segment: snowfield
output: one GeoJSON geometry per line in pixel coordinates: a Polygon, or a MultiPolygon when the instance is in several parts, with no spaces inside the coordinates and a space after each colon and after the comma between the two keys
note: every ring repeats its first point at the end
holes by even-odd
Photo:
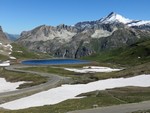
{"type": "Polygon", "coordinates": [[[24,83],[26,82],[13,82],[15,83],[7,82],[4,78],[0,78],[0,93],[5,92],[7,92],[17,90],[16,88],[20,86],[19,85],[24,83]]]}
{"type": "Polygon", "coordinates": [[[2,107],[8,109],[14,110],[21,109],[38,106],[49,105],[56,104],[65,100],[70,99],[76,98],[76,96],[82,93],[91,92],[91,91],[100,90],[104,90],[110,88],[122,87],[129,86],[137,86],[146,87],[150,86],[150,74],[148,75],[141,75],[133,77],[127,78],[115,78],[103,80],[98,80],[100,81],[93,82],[86,84],[68,85],[63,85],[59,87],[51,89],[50,90],[41,92],[30,96],[13,101],[6,103],[0,105],[0,107],[2,107]]]}
{"type": "Polygon", "coordinates": [[[10,66],[10,61],[5,61],[0,63],[0,67],[10,66]]]}
{"type": "Polygon", "coordinates": [[[150,21],[139,21],[139,22],[128,24],[129,27],[134,26],[146,25],[150,25],[150,21]]]}
{"type": "Polygon", "coordinates": [[[17,59],[16,58],[12,56],[8,57],[13,60],[17,59]]]}
{"type": "Polygon", "coordinates": [[[64,68],[65,70],[72,71],[80,73],[89,73],[102,72],[106,72],[119,71],[123,69],[114,69],[107,67],[91,66],[86,66],[84,67],[79,69],[75,68],[64,68]]]}

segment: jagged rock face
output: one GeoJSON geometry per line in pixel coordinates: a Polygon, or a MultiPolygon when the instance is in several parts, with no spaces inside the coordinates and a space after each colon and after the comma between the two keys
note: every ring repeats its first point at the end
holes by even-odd
{"type": "Polygon", "coordinates": [[[61,39],[58,41],[62,42],[69,41],[77,32],[78,31],[74,28],[69,26],[61,25],[56,27],[48,26],[44,26],[46,25],[38,27],[33,30],[26,32],[22,32],[21,37],[24,41],[28,40],[26,41],[30,40],[30,42],[41,41],[56,40],[57,40],[57,38],[61,39]]]}
{"type": "Polygon", "coordinates": [[[76,24],[73,26],[68,26],[63,24],[55,27],[51,26],[40,26],[30,31],[24,32],[22,32],[21,36],[22,37],[16,41],[27,47],[31,50],[49,53],[50,54],[54,56],[61,57],[75,58],[79,58],[83,56],[87,56],[97,52],[103,51],[103,50],[116,48],[124,46],[130,45],[136,42],[140,39],[144,37],[150,38],[150,33],[149,29],[139,29],[139,25],[141,24],[141,21],[135,21],[127,19],[118,15],[114,13],[112,13],[106,17],[96,21],[92,21],[80,22],[76,24]],[[136,29],[135,26],[138,22],[138,26],[136,29]]]}
{"type": "Polygon", "coordinates": [[[1,25],[0,27],[0,43],[6,44],[11,42],[7,39],[7,38],[4,32],[3,31],[1,25]]]}
{"type": "Polygon", "coordinates": [[[101,38],[97,40],[96,40],[94,44],[96,43],[100,44],[99,45],[96,49],[100,50],[98,51],[108,49],[112,49],[124,46],[130,45],[134,43],[140,39],[137,39],[141,37],[137,37],[131,29],[120,29],[114,32],[113,33],[112,35],[105,38],[101,38]]]}

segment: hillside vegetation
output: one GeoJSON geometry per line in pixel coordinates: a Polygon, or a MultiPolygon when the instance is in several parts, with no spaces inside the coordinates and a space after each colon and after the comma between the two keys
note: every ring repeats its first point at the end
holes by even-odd
{"type": "MultiPolygon", "coordinates": [[[[83,94],[79,95],[80,96],[85,96],[85,98],[67,100],[63,102],[53,105],[47,105],[39,107],[35,107],[21,110],[7,111],[2,111],[1,109],[1,113],[65,113],[68,111],[83,109],[93,108],[94,105],[97,105],[98,107],[109,106],[119,104],[123,104],[139,102],[143,101],[150,100],[150,89],[149,87],[145,88],[141,87],[127,87],[123,88],[120,88],[108,89],[104,91],[96,91],[83,94]]],[[[93,81],[101,79],[105,79],[115,77],[125,77],[136,76],[142,74],[149,74],[150,72],[150,40],[144,40],[146,41],[141,41],[131,45],[127,47],[115,49],[110,51],[107,51],[96,54],[94,54],[90,56],[82,58],[87,60],[96,61],[100,63],[105,63],[111,65],[117,64],[119,66],[126,66],[124,67],[126,68],[121,71],[117,72],[105,73],[99,73],[93,74],[90,76],[93,81]]],[[[29,68],[32,70],[45,71],[51,73],[55,73],[59,74],[59,72],[64,72],[65,75],[69,72],[65,72],[63,70],[59,70],[59,68],[55,68],[53,69],[50,67],[45,68],[41,67],[37,67],[39,68],[29,68]]],[[[81,81],[77,81],[77,83],[83,83],[82,79],[81,81]]],[[[72,74],[72,72],[71,72],[68,74],[72,74]]],[[[85,75],[84,78],[85,80],[85,75]]]]}
{"type": "Polygon", "coordinates": [[[90,56],[84,57],[81,59],[92,60],[99,62],[108,63],[112,63],[124,65],[128,65],[132,66],[145,63],[148,62],[150,62],[150,40],[144,40],[146,41],[141,41],[131,45],[127,47],[115,49],[114,50],[104,51],[100,53],[94,54],[90,56]]]}
{"type": "Polygon", "coordinates": [[[16,57],[18,59],[38,59],[51,58],[51,56],[45,53],[39,53],[41,52],[38,53],[33,51],[29,51],[28,49],[21,45],[20,44],[12,43],[11,46],[12,44],[13,48],[12,56],[16,57]]]}

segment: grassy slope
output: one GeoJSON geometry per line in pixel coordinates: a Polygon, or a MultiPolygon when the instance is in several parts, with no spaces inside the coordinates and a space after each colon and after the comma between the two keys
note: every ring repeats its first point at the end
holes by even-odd
{"type": "Polygon", "coordinates": [[[90,56],[85,57],[82,59],[91,60],[92,60],[100,62],[105,62],[106,64],[106,62],[119,64],[124,65],[129,65],[131,66],[141,64],[147,62],[149,62],[150,60],[150,40],[146,40],[148,41],[139,42],[135,44],[130,46],[130,47],[121,48],[109,51],[103,52],[96,54],[94,54],[90,56]]]}
{"type": "Polygon", "coordinates": [[[9,59],[9,57],[4,55],[0,54],[0,60],[4,61],[9,59]]]}
{"type": "Polygon", "coordinates": [[[69,76],[70,78],[70,75],[74,75],[77,73],[74,72],[65,70],[61,68],[55,68],[51,66],[46,66],[44,67],[35,67],[23,68],[23,70],[28,70],[40,72],[52,73],[61,75],[62,76],[67,76],[68,77],[69,76]]]}
{"type": "Polygon", "coordinates": [[[13,48],[12,56],[16,57],[18,59],[40,59],[51,58],[51,56],[47,54],[42,53],[38,53],[31,51],[28,50],[24,47],[18,44],[14,43],[10,44],[14,47],[13,48]],[[22,53],[20,52],[17,51],[22,51],[22,53]]]}
{"type": "MultiPolygon", "coordinates": [[[[131,67],[127,67],[127,68],[121,71],[106,73],[78,73],[65,70],[63,68],[59,67],[55,68],[50,66],[44,67],[36,67],[24,68],[24,70],[28,70],[42,72],[52,73],[57,74],[63,76],[72,77],[73,80],[75,80],[71,83],[87,83],[89,82],[98,80],[103,79],[114,78],[125,77],[129,77],[139,75],[145,73],[143,74],[147,74],[150,73],[150,63],[143,63],[145,64],[141,64],[136,66],[131,67]]],[[[79,65],[78,66],[79,68],[79,65]]]]}
{"type": "MultiPolygon", "coordinates": [[[[43,83],[44,83],[48,80],[47,79],[46,77],[40,77],[42,76],[27,73],[23,73],[8,71],[6,70],[2,67],[0,67],[0,74],[1,72],[0,77],[2,77],[6,79],[6,80],[11,82],[24,81],[32,81],[32,83],[26,83],[19,86],[19,88],[23,88],[32,86],[37,85],[43,83]]],[[[13,46],[13,50],[12,55],[13,56],[17,58],[17,60],[30,59],[48,58],[50,57],[49,55],[41,53],[37,53],[29,51],[25,48],[20,45],[19,45],[15,43],[10,44],[13,46]],[[16,52],[18,51],[22,51],[22,53],[20,52],[16,52]]],[[[8,56],[0,55],[0,59],[2,60],[6,60],[9,59],[8,56]]]]}
{"type": "MultiPolygon", "coordinates": [[[[40,54],[40,55],[34,52],[28,51],[27,49],[20,45],[15,43],[10,44],[13,46],[13,51],[11,55],[12,56],[16,57],[18,59],[36,59],[44,57],[45,59],[46,55],[48,58],[48,55],[42,54],[40,54]],[[17,51],[21,51],[24,53],[19,52],[17,51]]],[[[0,60],[7,60],[10,58],[8,56],[0,54],[0,60]]]]}
{"type": "Polygon", "coordinates": [[[127,67],[124,69],[123,70],[109,73],[97,73],[94,75],[92,76],[97,78],[100,79],[115,78],[124,77],[128,77],[144,74],[150,74],[150,62],[142,64],[135,66],[131,67],[127,67]]]}
{"type": "Polygon", "coordinates": [[[20,85],[18,89],[19,89],[32,86],[37,85],[43,83],[44,83],[48,80],[47,79],[46,77],[42,77],[39,75],[31,74],[27,73],[23,73],[19,72],[21,73],[18,72],[8,71],[1,67],[0,68],[0,74],[1,72],[0,77],[4,78],[8,81],[14,82],[21,81],[33,81],[31,83],[27,83],[20,85]]]}
{"type": "Polygon", "coordinates": [[[69,82],[73,84],[80,83],[86,83],[90,82],[95,81],[95,77],[93,80],[93,78],[89,78],[94,74],[89,73],[83,74],[85,73],[78,73],[70,71],[64,70],[63,68],[59,67],[55,68],[51,66],[46,66],[48,67],[35,67],[25,68],[22,70],[28,70],[41,72],[45,72],[50,73],[57,74],[61,76],[70,77],[72,78],[72,81],[69,82]]]}

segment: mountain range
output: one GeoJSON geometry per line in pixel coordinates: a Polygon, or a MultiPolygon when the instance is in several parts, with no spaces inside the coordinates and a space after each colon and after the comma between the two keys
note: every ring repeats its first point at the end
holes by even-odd
{"type": "Polygon", "coordinates": [[[39,52],[48,53],[54,56],[61,57],[74,58],[78,58],[89,55],[106,50],[110,50],[112,49],[131,45],[135,43],[140,40],[150,39],[150,21],[134,20],[129,19],[122,16],[116,13],[112,12],[107,16],[98,20],[94,21],[91,21],[79,22],[72,26],[70,26],[63,24],[56,26],[47,26],[45,25],[39,26],[29,31],[23,31],[20,36],[20,37],[16,42],[22,45],[23,45],[31,50],[39,52]]]}

